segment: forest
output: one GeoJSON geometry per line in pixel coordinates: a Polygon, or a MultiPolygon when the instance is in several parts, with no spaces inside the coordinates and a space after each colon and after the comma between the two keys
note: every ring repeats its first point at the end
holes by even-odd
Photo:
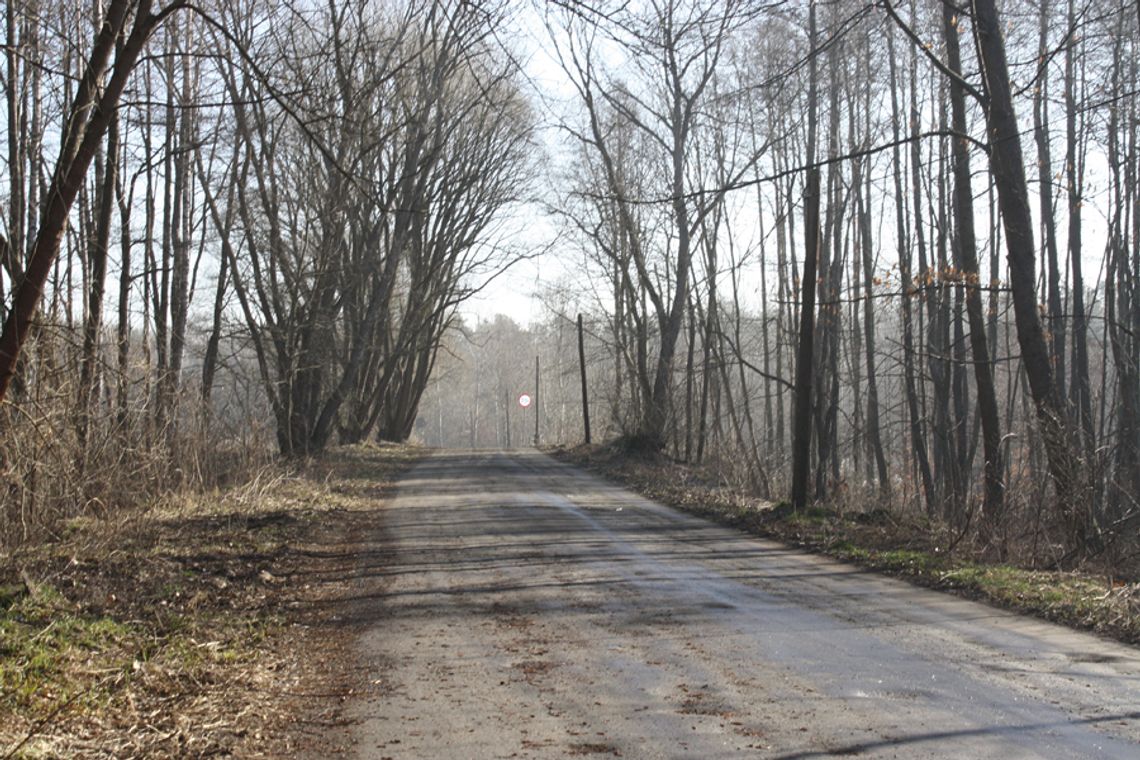
{"type": "Polygon", "coordinates": [[[109,0],[94,3],[10,0],[5,5],[3,173],[0,177],[0,427],[0,549],[50,539],[70,518],[139,509],[158,494],[238,483],[268,460],[302,460],[344,443],[415,440],[433,447],[508,447],[581,443],[585,387],[595,439],[706,468],[728,486],[801,509],[816,502],[914,513],[968,536],[984,553],[1049,566],[1135,567],[1140,549],[1140,4],[1121,0],[785,0],[503,1],[109,0]],[[474,314],[467,306],[523,260],[553,273],[534,294],[542,315],[525,325],[510,315],[474,314]],[[517,405],[520,393],[533,393],[537,409],[517,405]]]}

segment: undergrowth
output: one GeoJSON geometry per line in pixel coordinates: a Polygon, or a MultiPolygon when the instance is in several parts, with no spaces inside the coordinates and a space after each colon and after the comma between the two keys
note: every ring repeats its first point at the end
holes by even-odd
{"type": "Polygon", "coordinates": [[[310,705],[293,705],[290,696],[307,677],[307,647],[322,650],[337,631],[321,601],[335,595],[345,574],[338,571],[346,556],[332,550],[347,532],[372,523],[397,474],[423,454],[408,446],[356,446],[292,468],[266,467],[241,486],[198,496],[167,496],[140,513],[70,520],[59,540],[26,545],[0,559],[0,715],[0,758],[275,756],[292,754],[296,747],[289,728],[310,705]]]}

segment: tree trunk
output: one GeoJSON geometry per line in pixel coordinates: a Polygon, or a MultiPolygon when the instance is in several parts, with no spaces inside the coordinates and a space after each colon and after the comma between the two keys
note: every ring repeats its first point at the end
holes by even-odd
{"type": "Polygon", "coordinates": [[[31,327],[34,315],[58,252],[67,224],[69,213],[104,134],[109,124],[127,80],[150,33],[161,18],[150,15],[151,0],[139,0],[130,34],[117,53],[110,78],[100,93],[95,82],[105,69],[115,42],[126,28],[131,4],[128,0],[112,0],[105,13],[103,26],[99,29],[83,76],[68,115],[68,123],[56,168],[47,193],[47,201],[23,280],[14,291],[11,308],[0,333],[0,402],[4,398],[11,383],[22,347],[31,327]]]}
{"type": "MultiPolygon", "coordinates": [[[[1082,251],[1083,159],[1078,150],[1078,111],[1076,101],[1076,55],[1074,49],[1079,41],[1071,39],[1066,51],[1065,70],[1066,143],[1066,162],[1068,194],[1068,251],[1072,283],[1073,335],[1072,358],[1072,379],[1070,385],[1071,401],[1078,418],[1078,426],[1084,437],[1084,457],[1091,462],[1094,455],[1095,439],[1091,401],[1087,336],[1087,315],[1085,311],[1082,251]]],[[[1069,0],[1068,17],[1070,29],[1076,29],[1077,20],[1074,0],[1069,0]]]]}
{"type": "Polygon", "coordinates": [[[1039,22],[1038,63],[1040,69],[1040,78],[1034,93],[1034,132],[1037,149],[1038,172],[1040,179],[1040,216],[1045,242],[1045,258],[1047,269],[1048,339],[1050,346],[1058,395],[1064,398],[1065,352],[1065,329],[1061,291],[1063,286],[1058,259],[1058,245],[1056,237],[1056,205],[1054,201],[1054,173],[1052,168],[1048,111],[1048,67],[1045,62],[1049,52],[1048,32],[1049,12],[1049,3],[1045,2],[1040,5],[1039,22]]]}
{"type": "Polygon", "coordinates": [[[982,63],[988,99],[986,113],[991,145],[990,161],[1005,231],[1017,336],[1046,451],[1050,473],[1056,490],[1057,510],[1065,530],[1068,547],[1071,553],[1078,554],[1087,550],[1090,537],[1088,505],[1080,463],[1074,454],[1068,417],[1054,379],[1052,363],[1037,309],[1034,239],[1018,125],[1013,107],[1004,41],[994,0],[972,0],[978,55],[982,63]]]}
{"type": "Polygon", "coordinates": [[[208,414],[217,366],[226,292],[229,261],[224,255],[220,260],[213,305],[211,327],[203,358],[201,386],[201,398],[204,409],[208,414]]]}
{"type": "Polygon", "coordinates": [[[856,212],[858,221],[863,280],[863,305],[864,358],[867,377],[867,407],[866,414],[868,438],[875,464],[880,497],[884,503],[889,502],[891,495],[891,488],[880,428],[880,406],[876,362],[876,348],[873,297],[874,293],[874,266],[869,199],[864,199],[863,184],[863,163],[856,158],[853,184],[856,194],[856,212]]]}
{"type": "MultiPolygon", "coordinates": [[[[919,473],[928,513],[932,513],[937,503],[937,499],[926,446],[925,434],[919,409],[914,356],[914,331],[911,299],[914,285],[911,269],[911,259],[905,220],[905,197],[902,179],[902,161],[899,150],[896,146],[892,151],[892,157],[896,215],[896,231],[902,292],[901,307],[902,311],[905,395],[909,414],[909,423],[914,461],[919,473]]],[[[892,100],[892,127],[895,143],[899,142],[901,131],[897,87],[898,82],[893,29],[888,32],[888,47],[892,100]]]]}
{"type": "Polygon", "coordinates": [[[804,195],[805,243],[804,268],[801,283],[799,338],[795,385],[795,404],[793,428],[793,462],[791,500],[794,509],[803,509],[807,503],[811,447],[811,425],[814,376],[813,366],[814,354],[815,297],[820,236],[820,170],[815,165],[818,110],[818,76],[814,53],[817,44],[816,3],[812,0],[809,12],[809,47],[812,52],[809,70],[807,157],[808,172],[804,195]]]}
{"type": "MultiPolygon", "coordinates": [[[[688,335],[685,380],[685,431],[684,460],[687,464],[692,461],[693,438],[694,376],[695,368],[696,318],[695,309],[691,301],[688,310],[688,335]]],[[[582,385],[584,404],[586,395],[586,382],[584,363],[582,369],[582,385]]],[[[584,406],[586,425],[586,442],[589,444],[588,409],[584,406]]],[[[579,314],[579,329],[581,329],[581,315],[579,314]]]]}
{"type": "Polygon", "coordinates": [[[118,118],[113,115],[107,130],[106,152],[97,171],[100,180],[97,201],[97,214],[94,238],[89,247],[90,275],[88,286],[88,303],[85,323],[80,381],[79,406],[79,426],[80,456],[84,458],[92,414],[97,403],[97,375],[108,255],[117,181],[119,142],[118,118]]]}
{"type": "MultiPolygon", "coordinates": [[[[968,145],[965,136],[967,128],[964,88],[952,81],[950,91],[953,130],[964,136],[953,139],[954,195],[959,266],[966,291],[966,309],[969,325],[969,337],[982,431],[984,462],[983,532],[987,534],[999,526],[1003,515],[1004,490],[1000,422],[980,287],[968,145]]],[[[960,50],[955,10],[944,5],[944,34],[947,46],[948,66],[954,73],[961,73],[960,50]]]]}
{"type": "Polygon", "coordinates": [[[116,196],[120,220],[120,272],[118,285],[117,362],[117,388],[116,399],[117,421],[119,427],[125,429],[128,417],[129,369],[130,341],[130,313],[132,241],[130,218],[131,194],[126,193],[120,172],[116,188],[116,196]]]}
{"type": "MultiPolygon", "coordinates": [[[[192,226],[193,190],[190,166],[191,152],[195,147],[197,110],[191,107],[196,90],[196,69],[192,66],[193,28],[188,23],[181,37],[182,89],[178,102],[180,109],[178,121],[177,154],[174,160],[174,201],[171,232],[172,274],[170,282],[169,305],[170,310],[168,367],[163,394],[168,411],[173,411],[181,384],[181,372],[187,336],[186,331],[190,301],[190,257],[192,226]]],[[[168,421],[176,425],[176,416],[171,416],[168,421]]]]}

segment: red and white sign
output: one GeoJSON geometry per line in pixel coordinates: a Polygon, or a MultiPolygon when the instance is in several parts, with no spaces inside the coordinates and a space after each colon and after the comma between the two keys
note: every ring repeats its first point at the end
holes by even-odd
{"type": "Polygon", "coordinates": [[[529,407],[532,403],[533,399],[529,394],[524,393],[519,396],[518,400],[518,404],[524,409],[529,407]]]}

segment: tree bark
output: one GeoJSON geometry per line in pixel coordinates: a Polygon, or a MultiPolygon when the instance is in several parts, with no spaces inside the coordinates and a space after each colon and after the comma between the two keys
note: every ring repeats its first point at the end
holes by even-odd
{"type": "Polygon", "coordinates": [[[795,385],[795,403],[793,429],[793,460],[791,502],[794,509],[803,509],[807,503],[810,469],[814,360],[815,297],[820,236],[820,170],[815,165],[818,111],[818,74],[815,59],[815,52],[817,44],[816,3],[812,0],[809,12],[809,48],[811,59],[809,67],[808,116],[806,155],[808,170],[804,196],[805,242],[804,265],[801,287],[799,337],[795,385]]]}
{"type": "MultiPolygon", "coordinates": [[[[909,415],[909,424],[914,461],[918,471],[928,513],[932,513],[938,503],[926,445],[925,433],[922,422],[923,418],[919,410],[914,353],[914,335],[912,299],[914,285],[905,216],[906,197],[904,193],[902,177],[902,161],[899,150],[896,146],[892,151],[892,158],[896,213],[895,217],[902,295],[901,305],[903,327],[904,379],[906,402],[909,415]]],[[[892,110],[892,127],[895,144],[899,142],[901,131],[897,87],[898,81],[893,29],[887,32],[891,88],[892,110]]]]}
{"type": "MultiPolygon", "coordinates": [[[[129,36],[119,50],[106,86],[100,92],[96,84],[105,69],[115,42],[126,29],[131,2],[127,0],[112,0],[104,16],[68,117],[68,123],[56,168],[46,196],[47,200],[23,280],[16,287],[11,308],[0,333],[0,402],[4,398],[12,381],[19,356],[56,257],[67,225],[69,213],[100,143],[113,115],[128,78],[150,34],[164,16],[151,15],[151,0],[139,0],[129,36]]],[[[179,7],[180,3],[168,7],[167,13],[179,7]]]]}
{"type": "Polygon", "coordinates": [[[882,440],[880,419],[881,415],[876,363],[876,342],[873,301],[874,277],[873,245],[869,199],[864,197],[862,160],[856,159],[853,180],[856,196],[856,211],[860,235],[859,239],[863,279],[863,305],[864,358],[867,377],[867,407],[866,414],[868,438],[876,469],[880,497],[885,503],[890,500],[892,490],[882,440]]]}
{"type": "Polygon", "coordinates": [[[1052,361],[1037,310],[1034,240],[1019,130],[1013,104],[1001,23],[994,0],[971,0],[974,13],[976,45],[982,66],[987,95],[986,114],[990,137],[990,161],[1005,231],[1017,337],[1046,452],[1050,474],[1056,490],[1057,510],[1063,524],[1070,553],[1077,554],[1086,550],[1090,536],[1088,505],[1080,463],[1074,454],[1068,416],[1054,379],[1052,361]]]}
{"type": "Polygon", "coordinates": [[[93,408],[98,404],[97,385],[98,357],[110,236],[117,183],[119,141],[118,118],[113,115],[107,130],[106,150],[101,162],[97,203],[94,238],[89,247],[90,269],[87,312],[85,322],[80,380],[78,433],[80,442],[80,456],[84,458],[93,408]]]}
{"type": "Polygon", "coordinates": [[[1034,132],[1037,149],[1038,172],[1040,179],[1040,211],[1041,225],[1045,239],[1045,258],[1047,270],[1048,337],[1059,396],[1064,397],[1065,353],[1065,329],[1062,300],[1062,279],[1058,259],[1058,245],[1056,235],[1056,205],[1054,199],[1054,174],[1051,161],[1050,128],[1048,114],[1048,68],[1045,64],[1049,51],[1048,34],[1049,2],[1042,2],[1039,16],[1038,64],[1041,70],[1033,101],[1034,115],[1034,132]]]}
{"type": "MultiPolygon", "coordinates": [[[[1088,344],[1088,315],[1086,314],[1082,257],[1082,216],[1084,173],[1084,161],[1078,149],[1078,110],[1076,102],[1076,54],[1074,49],[1079,41],[1071,39],[1066,50],[1065,62],[1066,166],[1068,198],[1068,252],[1072,283],[1073,336],[1070,393],[1071,404],[1077,415],[1079,429],[1083,432],[1084,456],[1090,463],[1094,455],[1095,441],[1089,373],[1088,344]]],[[[1074,0],[1068,0],[1068,22],[1070,30],[1075,30],[1077,20],[1074,0]]],[[[1059,372],[1064,365],[1058,365],[1059,372]]]]}
{"type": "MultiPolygon", "coordinates": [[[[1004,491],[1000,422],[980,287],[968,145],[965,136],[967,129],[964,89],[956,82],[951,82],[950,89],[953,130],[964,136],[953,139],[954,196],[959,264],[966,293],[966,309],[969,326],[969,337],[983,441],[984,469],[983,532],[989,532],[996,528],[1003,517],[1004,491]]],[[[947,48],[947,65],[954,73],[962,73],[956,12],[948,4],[944,9],[944,32],[947,48]]]]}

